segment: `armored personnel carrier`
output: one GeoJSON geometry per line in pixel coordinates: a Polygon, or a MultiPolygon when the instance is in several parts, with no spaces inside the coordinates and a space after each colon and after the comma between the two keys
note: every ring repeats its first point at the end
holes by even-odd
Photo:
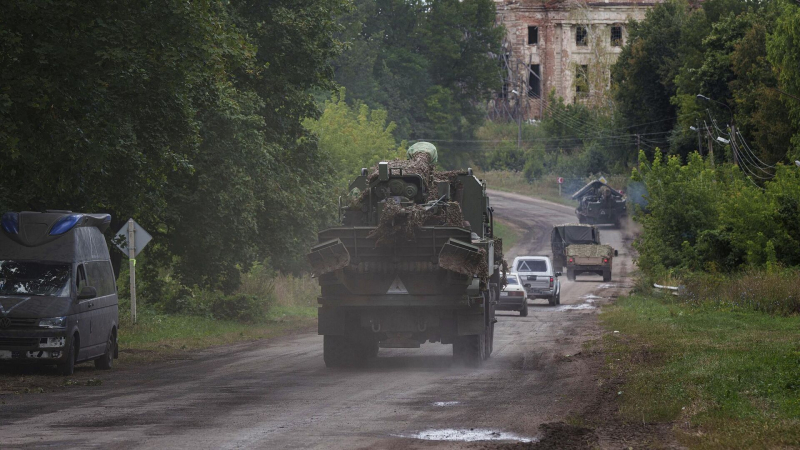
{"type": "Polygon", "coordinates": [[[626,200],[623,194],[609,186],[601,180],[594,180],[573,194],[571,199],[579,201],[579,205],[576,209],[576,213],[579,223],[592,224],[611,224],[619,226],[623,217],[627,215],[626,200]]]}
{"type": "Polygon", "coordinates": [[[492,353],[496,302],[505,279],[502,241],[493,236],[493,213],[484,183],[468,171],[435,172],[434,167],[437,157],[435,146],[419,142],[408,149],[408,160],[383,161],[371,170],[364,169],[350,185],[350,197],[339,200],[342,225],[320,231],[317,244],[307,256],[321,287],[318,314],[318,333],[323,336],[324,362],[329,367],[352,366],[376,356],[381,348],[417,348],[426,341],[453,345],[453,359],[471,366],[478,365],[492,353]]]}

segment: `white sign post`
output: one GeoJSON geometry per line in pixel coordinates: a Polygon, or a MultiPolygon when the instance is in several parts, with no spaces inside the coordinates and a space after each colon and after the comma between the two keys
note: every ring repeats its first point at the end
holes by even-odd
{"type": "Polygon", "coordinates": [[[564,181],[564,179],[563,177],[559,177],[557,178],[559,190],[559,197],[561,197],[562,193],[562,185],[564,181]]]}
{"type": "Polygon", "coordinates": [[[113,240],[114,244],[124,253],[128,254],[129,260],[130,282],[131,306],[131,318],[133,323],[136,324],[136,299],[135,274],[136,258],[143,248],[152,240],[152,236],[131,218],[123,228],[121,228],[113,240]]]}

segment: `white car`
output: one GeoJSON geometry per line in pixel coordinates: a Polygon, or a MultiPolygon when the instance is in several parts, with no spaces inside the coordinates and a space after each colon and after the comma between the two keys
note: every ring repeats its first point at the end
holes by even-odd
{"type": "Polygon", "coordinates": [[[516,311],[520,311],[520,316],[524,317],[528,316],[527,293],[516,273],[508,273],[507,278],[508,284],[501,292],[496,306],[496,310],[516,311]]]}
{"type": "Polygon", "coordinates": [[[561,276],[561,272],[555,272],[549,257],[545,256],[521,256],[514,259],[512,266],[511,271],[516,273],[527,293],[527,297],[533,299],[542,298],[547,299],[549,304],[553,306],[560,304],[560,283],[557,277],[561,276]]]}

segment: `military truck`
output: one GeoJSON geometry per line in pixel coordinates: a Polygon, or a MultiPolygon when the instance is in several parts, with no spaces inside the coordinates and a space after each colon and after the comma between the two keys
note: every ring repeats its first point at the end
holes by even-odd
{"type": "Polygon", "coordinates": [[[583,273],[595,273],[602,276],[604,281],[610,281],[612,276],[613,257],[618,255],[618,251],[607,245],[601,244],[599,231],[594,225],[580,224],[563,224],[554,226],[551,235],[551,248],[553,255],[553,265],[557,268],[564,267],[569,280],[575,280],[576,276],[583,273]]]}
{"type": "Polygon", "coordinates": [[[416,348],[428,341],[452,345],[454,360],[476,367],[492,353],[496,303],[505,278],[502,241],[493,236],[493,213],[486,191],[486,184],[474,176],[472,171],[435,172],[436,148],[429,143],[417,143],[408,150],[409,159],[382,162],[370,171],[366,169],[349,185],[350,197],[340,201],[341,225],[318,232],[318,244],[311,248],[308,258],[321,287],[318,312],[318,333],[323,336],[323,357],[327,367],[353,366],[378,355],[379,348],[416,348]]]}
{"type": "Polygon", "coordinates": [[[579,201],[579,205],[576,209],[576,214],[580,223],[593,224],[612,224],[616,226],[620,225],[622,219],[627,215],[626,200],[623,194],[607,185],[603,180],[594,180],[573,194],[571,199],[579,201]]]}

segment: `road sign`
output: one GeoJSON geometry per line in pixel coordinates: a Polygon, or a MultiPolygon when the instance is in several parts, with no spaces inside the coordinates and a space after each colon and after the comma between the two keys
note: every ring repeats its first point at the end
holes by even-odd
{"type": "Polygon", "coordinates": [[[599,179],[602,183],[606,184],[608,183],[605,177],[603,176],[602,175],[599,179]]]}
{"type": "MultiPolygon", "coordinates": [[[[134,253],[133,257],[135,258],[152,239],[152,237],[148,232],[132,219],[129,220],[133,223],[133,231],[135,234],[134,245],[135,243],[134,253]]],[[[127,255],[130,254],[128,243],[129,225],[126,223],[118,232],[112,240],[112,241],[121,251],[127,255]]]]}
{"type": "Polygon", "coordinates": [[[131,218],[119,231],[111,241],[122,251],[127,254],[129,258],[131,313],[132,322],[136,324],[136,289],[135,276],[136,258],[145,246],[152,240],[152,236],[131,218]]]}
{"type": "Polygon", "coordinates": [[[563,184],[564,180],[564,178],[562,177],[558,177],[557,180],[558,180],[558,184],[563,184]]]}

